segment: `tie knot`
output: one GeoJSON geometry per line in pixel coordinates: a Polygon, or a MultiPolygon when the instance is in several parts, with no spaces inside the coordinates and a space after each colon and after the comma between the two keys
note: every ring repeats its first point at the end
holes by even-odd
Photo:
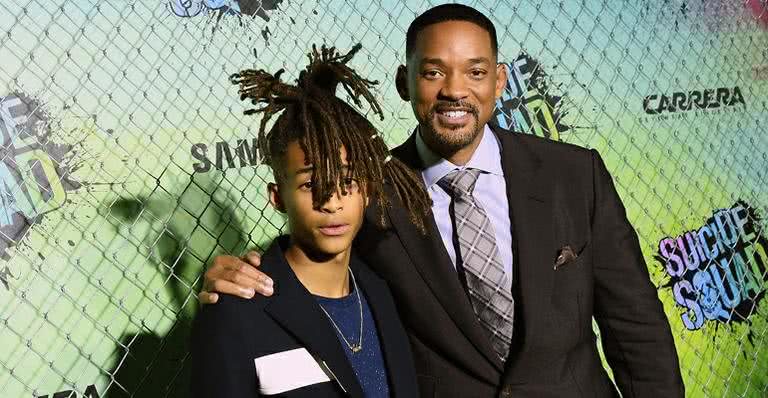
{"type": "Polygon", "coordinates": [[[465,168],[454,170],[439,180],[438,185],[447,192],[450,196],[454,197],[464,195],[471,196],[480,173],[480,170],[476,169],[465,168]]]}

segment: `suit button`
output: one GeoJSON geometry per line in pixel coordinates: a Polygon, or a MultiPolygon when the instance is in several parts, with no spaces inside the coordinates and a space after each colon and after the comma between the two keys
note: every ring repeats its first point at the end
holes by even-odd
{"type": "Polygon", "coordinates": [[[499,394],[499,398],[508,398],[512,397],[512,387],[511,385],[507,385],[503,387],[499,394]]]}

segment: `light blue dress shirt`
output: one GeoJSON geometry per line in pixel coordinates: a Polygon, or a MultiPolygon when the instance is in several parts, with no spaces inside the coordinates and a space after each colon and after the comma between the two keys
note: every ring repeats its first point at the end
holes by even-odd
{"type": "Polygon", "coordinates": [[[480,204],[486,212],[491,222],[497,245],[506,274],[511,278],[513,261],[512,252],[512,243],[507,192],[501,161],[501,147],[498,139],[486,124],[481,141],[468,163],[464,166],[455,165],[431,151],[424,142],[419,131],[416,135],[416,144],[417,152],[425,167],[422,172],[422,176],[433,202],[432,209],[441,238],[455,268],[456,265],[456,249],[453,244],[453,226],[449,210],[451,198],[437,183],[445,176],[453,170],[465,168],[472,168],[481,170],[472,195],[480,204]]]}

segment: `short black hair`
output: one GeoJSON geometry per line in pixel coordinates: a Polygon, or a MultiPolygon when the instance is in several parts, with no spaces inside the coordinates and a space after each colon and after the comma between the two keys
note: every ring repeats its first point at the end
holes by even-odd
{"type": "Polygon", "coordinates": [[[406,57],[409,58],[413,52],[418,34],[428,26],[443,22],[452,21],[463,21],[470,22],[486,30],[490,34],[492,49],[495,57],[498,53],[498,44],[496,30],[494,24],[481,12],[471,7],[460,4],[443,4],[432,8],[426,11],[414,19],[407,30],[406,39],[406,57]]]}

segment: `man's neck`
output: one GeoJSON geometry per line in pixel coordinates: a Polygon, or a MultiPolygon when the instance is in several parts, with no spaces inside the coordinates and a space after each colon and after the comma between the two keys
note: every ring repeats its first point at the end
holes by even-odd
{"type": "Polygon", "coordinates": [[[301,245],[292,241],[290,246],[285,252],[285,258],[301,283],[314,295],[330,298],[346,297],[349,293],[349,274],[348,269],[350,260],[351,246],[344,251],[334,256],[322,256],[308,255],[301,245]]]}

